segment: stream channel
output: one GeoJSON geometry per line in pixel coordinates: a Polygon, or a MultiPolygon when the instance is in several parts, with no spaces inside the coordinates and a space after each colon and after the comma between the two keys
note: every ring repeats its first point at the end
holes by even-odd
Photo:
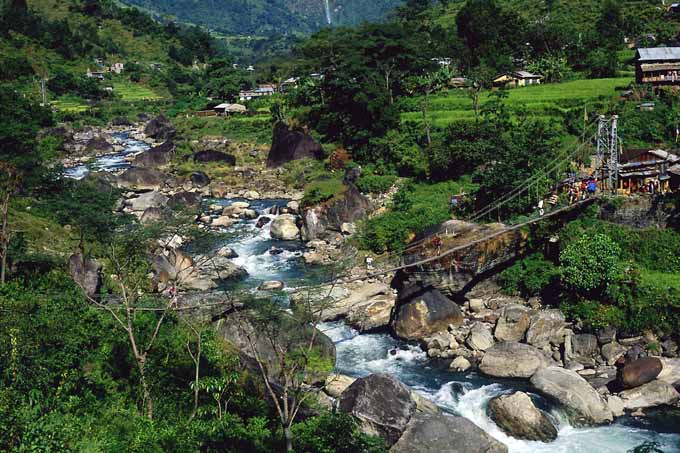
{"type": "MultiPolygon", "coordinates": [[[[654,442],[663,452],[680,452],[680,418],[676,410],[672,415],[662,409],[649,413],[646,418],[622,417],[610,426],[579,428],[571,426],[559,408],[531,392],[526,383],[509,381],[493,381],[475,373],[461,374],[442,369],[431,363],[423,350],[416,346],[409,345],[386,334],[362,334],[340,322],[324,323],[320,328],[336,343],[337,353],[336,372],[357,377],[379,372],[391,374],[433,401],[448,412],[466,417],[509,447],[510,452],[591,453],[617,453],[626,452],[646,442],[654,442]],[[530,442],[515,439],[505,435],[486,414],[486,406],[491,398],[517,390],[529,391],[539,406],[549,413],[559,430],[558,439],[552,443],[530,442]]],[[[226,230],[228,239],[219,245],[231,247],[239,256],[232,261],[248,270],[249,275],[242,284],[254,290],[262,281],[273,280],[284,281],[288,290],[307,284],[315,279],[314,270],[306,266],[302,257],[303,243],[277,241],[270,237],[269,224],[260,229],[255,226],[257,219],[241,221],[226,230]],[[269,252],[273,247],[283,251],[275,255],[269,252]]],[[[147,144],[130,138],[127,133],[116,133],[113,138],[124,147],[123,151],[98,157],[87,164],[67,169],[64,175],[78,180],[92,170],[117,171],[130,166],[126,158],[149,148],[147,144]]],[[[274,218],[269,212],[273,206],[285,206],[287,200],[247,200],[258,213],[274,218]]],[[[228,205],[235,200],[207,200],[206,203],[228,205]]]]}

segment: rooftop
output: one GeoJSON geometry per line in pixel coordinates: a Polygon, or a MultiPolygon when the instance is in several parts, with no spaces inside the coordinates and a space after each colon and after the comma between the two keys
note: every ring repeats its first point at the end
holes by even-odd
{"type": "Polygon", "coordinates": [[[638,61],[648,61],[671,60],[680,60],[680,47],[657,47],[655,48],[641,48],[637,49],[638,55],[638,61]]]}

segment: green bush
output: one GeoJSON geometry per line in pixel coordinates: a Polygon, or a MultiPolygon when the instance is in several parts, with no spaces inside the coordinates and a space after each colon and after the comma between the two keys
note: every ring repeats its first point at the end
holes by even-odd
{"type": "Polygon", "coordinates": [[[381,216],[373,218],[364,223],[358,236],[360,245],[363,249],[369,249],[377,253],[402,249],[413,236],[422,232],[433,225],[437,225],[451,218],[449,202],[451,196],[466,191],[470,191],[471,183],[466,179],[458,181],[450,181],[434,184],[421,183],[417,184],[409,183],[403,185],[395,195],[390,211],[381,216]]]}
{"type": "Polygon", "coordinates": [[[387,451],[381,438],[365,435],[359,430],[356,423],[349,415],[340,413],[327,413],[320,416],[314,417],[293,426],[294,440],[294,447],[296,452],[337,453],[381,453],[387,451]]]}
{"type": "Polygon", "coordinates": [[[585,297],[598,296],[604,293],[617,276],[619,259],[621,249],[609,236],[602,234],[584,236],[567,246],[560,254],[560,259],[562,270],[562,282],[565,288],[585,297]]]}
{"type": "Polygon", "coordinates": [[[505,292],[512,295],[520,295],[526,298],[540,295],[545,289],[552,285],[556,285],[560,273],[558,268],[554,266],[552,262],[545,260],[541,254],[535,254],[519,261],[510,267],[501,272],[498,282],[505,292]]]}
{"type": "Polygon", "coordinates": [[[304,196],[302,200],[302,206],[306,207],[316,205],[328,201],[337,196],[341,195],[346,189],[341,178],[337,177],[336,178],[320,179],[314,181],[307,185],[304,196]]]}
{"type": "Polygon", "coordinates": [[[367,175],[359,178],[356,184],[360,191],[364,193],[370,193],[379,194],[387,192],[394,184],[397,180],[396,176],[390,175],[367,175]]]}

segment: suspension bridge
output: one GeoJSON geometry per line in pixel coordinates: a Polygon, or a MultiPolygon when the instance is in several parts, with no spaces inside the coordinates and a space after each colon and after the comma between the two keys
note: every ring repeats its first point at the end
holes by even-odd
{"type": "Polygon", "coordinates": [[[527,236],[521,232],[534,224],[584,208],[606,193],[616,193],[621,140],[618,136],[618,117],[607,118],[601,116],[584,128],[582,139],[570,146],[564,148],[540,170],[527,180],[521,181],[502,196],[471,213],[464,222],[448,221],[436,231],[407,244],[404,249],[382,255],[375,260],[365,274],[342,280],[347,283],[399,272],[404,272],[417,278],[427,274],[447,272],[479,275],[492,269],[517,255],[527,236]],[[595,160],[587,170],[588,176],[597,179],[597,192],[588,194],[582,193],[576,198],[572,191],[564,190],[579,182],[575,174],[568,172],[580,161],[585,161],[594,154],[595,160]],[[512,217],[515,206],[529,206],[524,215],[512,217]],[[505,253],[498,253],[502,247],[506,248],[505,253]]]}

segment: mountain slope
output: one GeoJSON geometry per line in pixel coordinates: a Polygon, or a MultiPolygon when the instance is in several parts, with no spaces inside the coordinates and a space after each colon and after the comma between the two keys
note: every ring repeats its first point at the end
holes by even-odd
{"type": "Polygon", "coordinates": [[[349,25],[367,21],[379,20],[390,10],[403,2],[401,0],[216,0],[122,0],[123,3],[140,7],[157,15],[208,27],[212,30],[231,35],[266,35],[313,32],[328,24],[328,17],[333,25],[349,25]]]}

